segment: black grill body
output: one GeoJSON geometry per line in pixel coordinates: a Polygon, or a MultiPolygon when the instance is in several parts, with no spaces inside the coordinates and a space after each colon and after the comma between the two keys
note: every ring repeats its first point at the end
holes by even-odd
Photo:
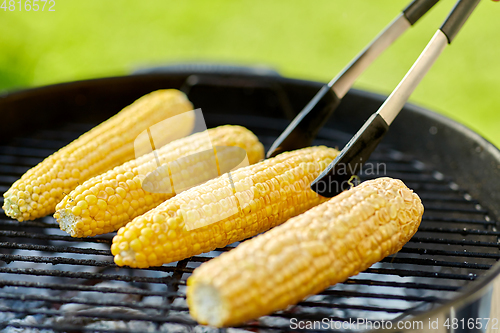
{"type": "MultiPolygon", "coordinates": [[[[407,104],[370,160],[374,164],[385,165],[382,175],[399,178],[420,195],[425,207],[423,221],[417,234],[399,253],[383,260],[362,273],[307,299],[293,307],[242,325],[239,329],[262,332],[324,331],[326,327],[301,328],[291,326],[292,320],[301,321],[355,322],[359,318],[370,320],[407,320],[422,321],[422,327],[412,327],[426,333],[430,323],[438,317],[441,327],[446,319],[466,321],[454,332],[476,332],[466,325],[469,319],[493,317],[500,308],[499,247],[498,217],[500,213],[500,152],[483,138],[461,125],[427,110],[407,104]]],[[[198,326],[188,314],[185,298],[186,279],[195,267],[237,244],[205,254],[160,267],[141,270],[115,267],[109,248],[113,234],[83,239],[72,238],[60,230],[52,217],[21,223],[9,219],[1,212],[0,220],[0,328],[8,332],[18,329],[77,332],[202,332],[231,331],[198,326]]],[[[293,118],[321,87],[320,83],[283,78],[275,73],[257,74],[251,71],[205,71],[177,68],[168,72],[150,73],[61,84],[6,94],[0,98],[0,194],[29,168],[144,94],[163,88],[182,88],[196,107],[201,108],[209,127],[225,124],[241,124],[256,133],[267,148],[293,118]]],[[[385,97],[352,89],[319,134],[315,143],[341,148],[381,104],[385,97]]],[[[359,331],[370,327],[345,324],[340,330],[359,331]]],[[[377,176],[366,172],[360,178],[367,179],[377,176]]]]}

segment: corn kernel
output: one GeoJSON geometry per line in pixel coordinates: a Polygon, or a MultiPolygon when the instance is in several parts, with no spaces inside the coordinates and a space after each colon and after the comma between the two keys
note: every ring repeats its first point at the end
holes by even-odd
{"type": "Polygon", "coordinates": [[[165,253],[169,254],[170,250],[171,252],[173,248],[173,246],[171,242],[165,242],[167,243],[163,243],[163,248],[165,253]]]}
{"type": "Polygon", "coordinates": [[[173,230],[177,229],[178,226],[177,219],[173,218],[169,218],[167,221],[168,228],[173,230]]]}
{"type": "Polygon", "coordinates": [[[146,256],[142,253],[136,253],[135,256],[135,260],[139,262],[145,262],[146,260],[146,256]]]}
{"type": "Polygon", "coordinates": [[[118,195],[119,195],[123,198],[125,198],[127,192],[121,187],[117,187],[116,190],[115,190],[118,195]]]}
{"type": "Polygon", "coordinates": [[[108,199],[108,203],[109,205],[116,206],[118,203],[118,199],[116,195],[111,195],[108,199]]]}
{"type": "Polygon", "coordinates": [[[89,209],[90,216],[95,217],[99,212],[99,207],[98,209],[97,205],[92,205],[94,206],[90,206],[89,209]]]}
{"type": "Polygon", "coordinates": [[[141,234],[145,237],[148,238],[150,238],[154,235],[154,231],[150,228],[145,228],[141,230],[141,234]]]}
{"type": "Polygon", "coordinates": [[[99,199],[98,199],[97,203],[97,207],[101,210],[105,210],[107,208],[107,204],[105,200],[99,199]]]}
{"type": "Polygon", "coordinates": [[[105,190],[105,191],[108,195],[109,196],[114,195],[115,191],[114,189],[110,187],[106,187],[105,190]]]}
{"type": "Polygon", "coordinates": [[[130,203],[130,206],[135,210],[137,210],[140,206],[138,201],[134,199],[134,201],[133,199],[130,203]]]}
{"type": "Polygon", "coordinates": [[[167,236],[170,240],[174,240],[177,236],[177,234],[175,230],[169,230],[167,234],[167,236]]]}
{"type": "Polygon", "coordinates": [[[128,230],[126,231],[125,231],[123,235],[125,239],[130,240],[128,241],[133,240],[137,238],[137,235],[134,233],[128,230]]]}
{"type": "Polygon", "coordinates": [[[133,251],[138,252],[142,250],[142,243],[137,239],[135,239],[131,241],[130,246],[131,247],[133,251]]]}
{"type": "Polygon", "coordinates": [[[418,229],[423,213],[423,207],[417,195],[412,193],[401,181],[388,178],[380,178],[365,182],[294,218],[268,232],[243,243],[235,249],[198,267],[187,280],[187,301],[191,314],[198,322],[218,327],[238,325],[245,321],[283,309],[333,284],[344,281],[350,276],[357,274],[388,255],[399,251],[418,229]],[[395,221],[389,218],[390,207],[396,207],[395,221]],[[411,210],[400,203],[411,198],[411,210]],[[251,273],[250,267],[258,267],[258,272],[251,273]],[[204,306],[207,301],[210,296],[210,307],[204,306]],[[375,200],[371,200],[369,192],[373,192],[375,200]],[[246,295],[245,302],[241,301],[241,295],[246,295]],[[222,303],[225,310],[219,311],[222,303]],[[407,225],[401,222],[408,219],[407,225]]]}
{"type": "Polygon", "coordinates": [[[151,252],[147,258],[148,262],[156,262],[157,260],[157,256],[153,251],[152,254],[151,252]]]}
{"type": "Polygon", "coordinates": [[[79,216],[77,215],[81,215],[82,211],[80,207],[79,206],[75,206],[72,208],[72,212],[73,214],[79,216]]]}
{"type": "Polygon", "coordinates": [[[150,206],[151,205],[154,203],[154,200],[152,195],[146,195],[144,199],[145,199],[145,201],[146,205],[150,206]]]}
{"type": "Polygon", "coordinates": [[[158,223],[154,223],[151,227],[151,228],[154,232],[155,233],[157,234],[161,232],[161,225],[158,223]]]}
{"type": "Polygon", "coordinates": [[[87,201],[81,200],[79,202],[78,200],[77,206],[81,208],[82,210],[87,209],[89,205],[88,205],[87,201]]]}
{"type": "Polygon", "coordinates": [[[123,242],[119,244],[119,250],[122,251],[127,251],[129,248],[129,244],[125,242],[123,242]]]}
{"type": "MultiPolygon", "coordinates": [[[[176,193],[149,193],[144,191],[142,187],[142,181],[146,175],[154,173],[157,166],[151,153],[149,159],[145,157],[128,162],[105,173],[90,179],[69,193],[72,198],[78,197],[87,202],[89,215],[97,221],[105,221],[104,227],[98,227],[100,232],[110,232],[124,225],[134,218],[144,213],[173,196],[176,193]],[[107,205],[98,200],[105,201],[107,205]]],[[[222,126],[217,128],[208,130],[212,144],[222,146],[237,146],[242,148],[247,152],[249,163],[254,163],[263,158],[263,146],[251,132],[239,126],[222,126]]],[[[188,137],[170,143],[157,150],[158,155],[163,164],[176,161],[183,157],[192,156],[181,161],[192,161],[193,165],[191,171],[187,173],[195,178],[207,174],[206,170],[200,167],[199,153],[192,155],[193,151],[199,152],[205,143],[204,137],[206,133],[197,133],[188,137]]],[[[73,221],[77,221],[72,216],[59,214],[58,221],[62,219],[66,222],[59,224],[67,226],[65,230],[73,236],[81,237],[82,232],[76,229],[73,221]]],[[[67,199],[59,206],[58,210],[67,206],[71,208],[79,203],[67,199]]],[[[178,163],[179,174],[191,168],[190,164],[186,166],[178,163]]],[[[164,168],[161,172],[157,172],[162,178],[169,177],[168,169],[164,168]]],[[[230,153],[219,152],[219,162],[223,161],[225,156],[231,156],[230,153]]],[[[97,230],[92,230],[92,235],[96,234],[97,230]]],[[[84,209],[82,205],[82,215],[84,209]]]]}
{"type": "Polygon", "coordinates": [[[117,255],[120,252],[118,244],[112,244],[111,247],[111,252],[113,255],[117,255]]]}
{"type": "Polygon", "coordinates": [[[105,212],[100,210],[98,210],[98,212],[94,217],[93,216],[94,220],[98,221],[96,220],[103,220],[105,216],[105,212]]]}
{"type": "Polygon", "coordinates": [[[131,179],[127,179],[125,182],[129,188],[130,190],[134,190],[138,187],[136,187],[136,183],[132,180],[131,179]]]}
{"type": "Polygon", "coordinates": [[[155,214],[153,217],[153,222],[156,223],[160,224],[165,222],[165,217],[161,214],[155,214]]]}
{"type": "Polygon", "coordinates": [[[90,194],[85,197],[85,201],[91,206],[92,205],[96,205],[97,203],[97,198],[94,194],[90,194]]]}

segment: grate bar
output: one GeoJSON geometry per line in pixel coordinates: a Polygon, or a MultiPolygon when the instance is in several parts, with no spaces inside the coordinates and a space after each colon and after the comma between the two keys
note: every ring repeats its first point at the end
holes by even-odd
{"type": "Polygon", "coordinates": [[[20,178],[16,176],[9,176],[1,174],[0,175],[0,184],[5,184],[10,186],[12,184],[20,178]]]}
{"type": "Polygon", "coordinates": [[[0,273],[30,275],[41,276],[60,277],[80,279],[114,280],[116,281],[133,282],[137,282],[156,283],[161,284],[170,283],[172,279],[170,276],[163,277],[159,278],[151,277],[116,275],[98,273],[82,272],[73,272],[52,270],[36,269],[29,268],[27,269],[14,268],[10,268],[0,267],[0,273]]]}
{"type": "MultiPolygon", "coordinates": [[[[403,264],[410,264],[428,266],[435,266],[437,265],[445,267],[455,267],[462,268],[479,269],[486,270],[492,267],[490,266],[492,265],[482,264],[466,263],[458,262],[440,261],[432,259],[427,259],[405,258],[389,257],[382,260],[381,262],[403,264]]],[[[207,262],[213,258],[207,257],[194,257],[190,259],[193,262],[207,262]]]]}
{"type": "Polygon", "coordinates": [[[0,293],[0,299],[18,300],[27,301],[39,301],[52,303],[65,304],[70,303],[97,306],[101,306],[124,307],[134,309],[145,309],[164,310],[187,311],[189,308],[167,305],[156,305],[154,306],[146,304],[142,304],[139,302],[129,302],[107,301],[87,299],[83,299],[75,297],[63,297],[57,296],[57,297],[45,295],[19,294],[0,293]]]}
{"type": "Polygon", "coordinates": [[[127,288],[120,287],[120,288],[101,287],[89,286],[88,285],[66,284],[43,283],[37,282],[17,281],[7,280],[0,280],[0,287],[15,287],[32,288],[71,291],[100,292],[105,293],[109,293],[132,294],[144,296],[175,296],[184,297],[186,296],[178,293],[173,294],[169,292],[154,292],[141,289],[127,288]]]}
{"type": "Polygon", "coordinates": [[[349,279],[342,284],[363,285],[371,285],[389,287],[394,287],[410,289],[423,289],[434,290],[451,291],[455,291],[459,290],[459,287],[448,285],[441,285],[417,283],[407,282],[393,282],[381,281],[365,279],[349,279]]]}
{"type": "Polygon", "coordinates": [[[38,157],[45,158],[50,155],[54,153],[54,150],[52,149],[33,148],[27,147],[5,146],[0,146],[0,154],[10,155],[15,156],[38,157]]]}
{"type": "Polygon", "coordinates": [[[66,142],[66,145],[76,139],[90,129],[99,124],[93,124],[93,126],[85,127],[78,128],[78,124],[73,123],[70,125],[76,125],[77,128],[73,129],[67,129],[67,128],[55,130],[48,129],[44,129],[37,132],[39,136],[46,139],[57,140],[61,140],[66,142]]]}
{"type": "Polygon", "coordinates": [[[454,190],[450,188],[451,187],[447,184],[433,184],[427,183],[409,182],[405,182],[405,183],[408,187],[416,192],[423,191],[441,192],[446,193],[454,193],[452,194],[461,193],[465,193],[462,191],[454,190]]]}
{"type": "Polygon", "coordinates": [[[359,297],[363,298],[384,299],[389,299],[410,301],[421,302],[430,302],[428,303],[438,302],[442,303],[447,301],[446,299],[442,299],[432,296],[423,297],[419,296],[401,295],[382,294],[376,293],[367,293],[354,291],[340,290],[332,290],[328,289],[318,294],[320,295],[342,297],[359,297]]]}
{"type": "Polygon", "coordinates": [[[459,218],[443,217],[429,216],[425,214],[423,215],[422,221],[430,222],[449,223],[459,223],[476,224],[487,225],[491,225],[495,226],[498,222],[489,220],[491,221],[472,219],[463,219],[459,218]]]}
{"type": "MultiPolygon", "coordinates": [[[[13,261],[18,261],[38,263],[43,263],[55,265],[61,264],[70,265],[79,265],[95,267],[119,268],[112,260],[100,261],[92,259],[78,259],[59,257],[28,256],[16,255],[12,255],[0,254],[0,260],[6,262],[7,264],[13,261]]],[[[194,269],[190,268],[181,268],[169,266],[160,266],[156,267],[148,267],[141,270],[148,271],[157,271],[170,273],[179,271],[181,275],[184,273],[192,273],[194,269]]]]}
{"type": "Polygon", "coordinates": [[[462,262],[457,262],[443,261],[431,259],[408,258],[394,257],[387,257],[380,262],[390,263],[407,264],[429,266],[436,266],[449,267],[466,268],[473,269],[488,270],[493,265],[462,262]]]}
{"type": "Polygon", "coordinates": [[[473,204],[475,205],[479,203],[477,200],[470,198],[471,199],[466,199],[463,195],[453,196],[437,196],[433,194],[422,192],[424,193],[418,193],[418,194],[422,201],[426,202],[428,201],[443,202],[462,203],[473,204]]]}
{"type": "Polygon", "coordinates": [[[18,227],[21,228],[31,227],[46,228],[55,228],[59,229],[59,225],[57,223],[53,223],[51,224],[37,220],[33,221],[25,221],[21,223],[15,220],[9,219],[1,219],[0,217],[0,226],[18,227]]]}
{"type": "Polygon", "coordinates": [[[106,250],[100,250],[88,248],[80,248],[64,246],[41,245],[33,244],[16,243],[6,242],[0,242],[0,248],[12,249],[29,250],[33,250],[46,252],[67,253],[83,254],[98,255],[110,256],[112,251],[106,250]]]}
{"type": "Polygon", "coordinates": [[[427,211],[451,212],[457,213],[472,214],[484,214],[482,215],[488,214],[488,211],[484,209],[469,208],[449,207],[441,206],[437,206],[429,204],[426,204],[425,209],[427,211]]]}
{"type": "Polygon", "coordinates": [[[83,240],[80,238],[74,238],[70,236],[55,235],[41,234],[30,233],[22,231],[16,231],[2,230],[0,232],[0,236],[16,238],[44,239],[45,240],[56,240],[65,241],[80,242],[103,243],[111,244],[112,240],[105,238],[86,238],[83,240]]]}
{"type": "Polygon", "coordinates": [[[411,270],[394,269],[378,268],[369,268],[363,272],[367,273],[382,274],[393,275],[397,275],[403,277],[424,277],[445,279],[460,280],[472,280],[477,279],[478,275],[474,273],[470,273],[469,275],[459,274],[446,273],[436,272],[431,272],[411,270]]]}
{"type": "Polygon", "coordinates": [[[353,309],[367,311],[385,312],[392,313],[400,313],[409,310],[410,308],[401,309],[397,308],[383,307],[383,308],[371,306],[355,305],[336,303],[314,302],[303,301],[305,302],[300,302],[295,306],[306,307],[319,307],[333,309],[353,309]]]}
{"type": "Polygon", "coordinates": [[[406,162],[400,162],[388,161],[388,160],[381,157],[377,158],[372,158],[373,154],[371,157],[370,155],[370,162],[371,162],[373,166],[379,163],[383,163],[386,165],[386,169],[392,171],[390,172],[395,172],[400,173],[405,175],[422,174],[422,170],[416,169],[415,166],[410,163],[406,162]]]}
{"type": "Polygon", "coordinates": [[[455,251],[441,250],[427,249],[417,248],[405,247],[398,252],[404,253],[425,254],[432,255],[449,256],[472,257],[483,258],[496,259],[496,260],[500,259],[500,254],[496,253],[492,253],[470,252],[465,250],[463,251],[455,251]]]}
{"type": "Polygon", "coordinates": [[[453,178],[447,177],[443,179],[437,179],[431,174],[420,173],[416,173],[400,172],[391,170],[387,170],[385,176],[393,178],[401,179],[404,183],[413,182],[424,182],[427,184],[446,184],[450,182],[453,178]]]}
{"type": "Polygon", "coordinates": [[[464,235],[481,235],[496,236],[500,236],[500,231],[484,230],[475,229],[461,228],[447,228],[425,227],[420,227],[418,232],[425,232],[448,233],[452,233],[464,235]]]}
{"type": "Polygon", "coordinates": [[[25,146],[37,148],[42,148],[51,149],[54,151],[63,147],[68,143],[64,140],[56,140],[39,138],[21,137],[17,137],[12,139],[11,143],[17,146],[25,146]]]}
{"type": "MultiPolygon", "coordinates": [[[[113,333],[130,333],[130,330],[120,330],[106,329],[88,328],[80,326],[74,325],[60,325],[56,326],[50,325],[36,325],[32,324],[10,323],[0,323],[0,327],[10,327],[22,329],[29,329],[44,330],[62,332],[90,332],[113,333]]],[[[148,333],[166,333],[159,331],[148,331],[148,333]]]]}
{"type": "MultiPolygon", "coordinates": [[[[185,298],[186,295],[182,293],[163,292],[156,292],[139,289],[125,288],[121,287],[119,288],[100,287],[76,284],[60,284],[20,281],[4,280],[0,280],[0,287],[16,287],[33,288],[59,290],[74,291],[82,291],[95,292],[112,293],[135,294],[145,296],[164,296],[162,297],[174,296],[182,298],[185,298]]],[[[458,291],[459,287],[448,285],[432,285],[419,283],[403,282],[390,282],[365,279],[349,279],[342,284],[351,285],[368,285],[388,287],[393,287],[409,289],[424,289],[431,290],[454,291],[458,291]]]]}
{"type": "Polygon", "coordinates": [[[43,160],[43,158],[23,157],[8,155],[6,155],[0,154],[0,164],[15,165],[26,166],[31,167],[38,164],[39,163],[43,160]]]}
{"type": "MultiPolygon", "coordinates": [[[[178,319],[174,317],[169,318],[167,317],[155,315],[149,315],[145,313],[144,315],[136,315],[129,313],[124,314],[118,313],[107,313],[103,314],[98,312],[80,313],[73,312],[69,313],[72,317],[95,318],[99,318],[107,320],[119,320],[128,321],[132,320],[143,321],[149,321],[159,323],[169,322],[170,323],[175,323],[176,321],[171,321],[171,319],[175,320],[175,319],[179,320],[177,322],[187,326],[188,321],[192,325],[198,324],[193,320],[189,321],[187,319],[183,320],[178,319]]],[[[6,312],[23,313],[29,315],[37,315],[42,314],[54,316],[61,316],[65,314],[65,313],[59,310],[37,309],[34,310],[25,308],[21,309],[4,309],[0,308],[0,312],[6,312]]]]}
{"type": "MultiPolygon", "coordinates": [[[[5,294],[0,294],[0,299],[4,299],[30,301],[40,301],[52,303],[65,304],[69,303],[95,306],[120,307],[135,309],[171,310],[182,312],[187,312],[189,308],[185,307],[166,305],[157,305],[153,306],[134,302],[122,302],[104,301],[84,299],[73,297],[57,297],[42,295],[5,294]]],[[[369,306],[353,305],[318,302],[311,302],[305,301],[297,304],[297,306],[308,307],[334,308],[345,309],[349,308],[367,311],[376,311],[394,313],[400,313],[409,309],[390,308],[384,307],[384,308],[369,306]]],[[[365,297],[374,298],[369,295],[365,297]]]]}
{"type": "Polygon", "coordinates": [[[31,168],[27,166],[9,165],[4,165],[0,164],[0,173],[12,175],[21,175],[23,174],[31,168]]]}
{"type": "Polygon", "coordinates": [[[420,237],[416,236],[411,239],[410,242],[417,243],[432,243],[436,244],[459,245],[469,245],[481,247],[491,247],[500,248],[500,243],[494,242],[489,242],[470,240],[458,240],[439,238],[434,238],[420,237]]]}
{"type": "Polygon", "coordinates": [[[4,261],[8,264],[14,261],[26,262],[39,263],[43,263],[55,265],[61,264],[76,265],[80,265],[98,267],[102,267],[117,268],[118,266],[111,260],[103,260],[103,261],[91,259],[78,259],[59,257],[30,256],[14,255],[0,254],[0,261],[4,261]]]}

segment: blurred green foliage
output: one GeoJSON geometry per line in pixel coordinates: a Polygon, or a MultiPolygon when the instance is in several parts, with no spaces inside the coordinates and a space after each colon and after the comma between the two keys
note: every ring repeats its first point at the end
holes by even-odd
{"type": "MultiPolygon", "coordinates": [[[[324,81],[328,81],[387,24],[399,13],[408,1],[382,0],[357,0],[353,1],[327,0],[308,1],[302,0],[189,0],[181,1],[159,0],[138,1],[126,0],[115,1],[91,0],[55,0],[55,12],[33,12],[0,10],[0,90],[6,90],[88,78],[127,74],[136,68],[182,62],[201,61],[252,65],[263,64],[276,69],[286,76],[324,81]]],[[[500,95],[499,91],[500,73],[500,4],[485,0],[481,3],[455,41],[444,53],[412,96],[412,102],[428,107],[460,121],[500,146],[500,95]]],[[[388,50],[357,82],[356,87],[387,94],[397,85],[454,4],[455,0],[442,0],[437,6],[388,50]]]]}

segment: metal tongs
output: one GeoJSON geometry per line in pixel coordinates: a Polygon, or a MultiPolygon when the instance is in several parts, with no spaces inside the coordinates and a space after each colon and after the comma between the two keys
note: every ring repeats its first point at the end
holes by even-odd
{"type": "MultiPolygon", "coordinates": [[[[356,175],[388,130],[390,125],[403,107],[411,94],[447,45],[451,43],[480,0],[459,0],[442,25],[437,31],[406,75],[378,110],[365,123],[361,128],[345,146],[337,157],[311,184],[311,189],[323,196],[332,197],[343,191],[351,178],[356,175]]],[[[295,118],[273,144],[267,153],[267,157],[271,157],[285,151],[306,147],[310,145],[320,129],[339,104],[358,76],[389,46],[412,25],[436,4],[440,0],[415,0],[355,58],[346,66],[340,74],[323,87],[295,118]]]]}

